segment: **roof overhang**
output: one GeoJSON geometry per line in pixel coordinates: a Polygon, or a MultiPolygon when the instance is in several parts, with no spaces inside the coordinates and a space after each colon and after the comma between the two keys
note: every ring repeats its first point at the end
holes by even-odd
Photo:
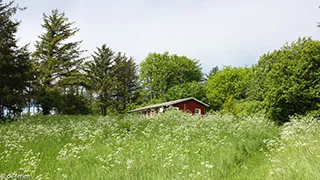
{"type": "Polygon", "coordinates": [[[204,105],[205,106],[209,107],[209,105],[193,97],[189,97],[191,98],[180,99],[172,101],[165,102],[163,103],[155,104],[147,106],[146,106],[139,108],[129,111],[127,112],[137,112],[146,110],[160,107],[167,107],[172,105],[181,103],[186,101],[193,100],[199,103],[204,105]]]}

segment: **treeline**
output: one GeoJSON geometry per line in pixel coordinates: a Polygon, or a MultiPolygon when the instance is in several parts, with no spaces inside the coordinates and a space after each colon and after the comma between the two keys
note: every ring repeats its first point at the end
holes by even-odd
{"type": "Polygon", "coordinates": [[[90,57],[84,57],[81,47],[81,41],[71,41],[70,38],[76,35],[80,28],[74,28],[74,22],[70,22],[65,13],[54,10],[49,14],[44,14],[42,27],[44,31],[35,43],[35,52],[29,52],[27,45],[18,48],[16,34],[20,22],[14,21],[13,17],[16,12],[25,9],[14,5],[14,2],[4,3],[0,0],[0,119],[19,117],[24,110],[28,113],[35,112],[47,115],[52,113],[65,114],[97,114],[106,115],[114,113],[122,113],[137,107],[155,103],[189,97],[194,97],[211,105],[208,110],[239,114],[264,113],[270,118],[276,121],[283,122],[287,121],[289,116],[294,115],[318,114],[320,103],[320,42],[309,38],[300,38],[290,44],[285,44],[281,49],[262,55],[256,64],[250,67],[234,67],[226,66],[220,69],[215,65],[208,74],[204,74],[199,61],[167,52],[163,53],[149,53],[138,67],[133,58],[121,52],[115,52],[105,44],[97,48],[90,57]]]}

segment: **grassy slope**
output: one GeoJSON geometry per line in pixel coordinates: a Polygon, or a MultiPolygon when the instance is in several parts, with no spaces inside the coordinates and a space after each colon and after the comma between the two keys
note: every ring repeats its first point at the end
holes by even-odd
{"type": "MultiPolygon", "coordinates": [[[[68,116],[60,116],[36,117],[8,124],[0,125],[0,161],[6,163],[0,163],[0,174],[5,173],[31,174],[32,178],[43,179],[47,178],[54,179],[272,179],[283,178],[277,168],[286,164],[276,164],[272,158],[282,159],[285,155],[276,150],[282,147],[278,143],[284,141],[278,128],[261,116],[249,117],[242,117],[211,115],[204,119],[173,111],[151,119],[135,116],[127,116],[121,119],[114,117],[68,116]]],[[[315,177],[319,171],[310,169],[310,177],[315,177]]],[[[310,155],[317,150],[319,146],[311,151],[310,155]]],[[[292,148],[291,153],[299,152],[292,148]]]]}

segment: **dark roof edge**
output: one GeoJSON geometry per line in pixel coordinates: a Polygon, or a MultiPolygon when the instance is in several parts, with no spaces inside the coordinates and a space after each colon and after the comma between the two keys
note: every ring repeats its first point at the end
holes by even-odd
{"type": "Polygon", "coordinates": [[[205,105],[205,106],[209,107],[209,105],[193,97],[190,98],[200,103],[201,104],[205,105]]]}
{"type": "Polygon", "coordinates": [[[169,106],[174,104],[178,104],[186,101],[193,100],[197,101],[199,103],[204,105],[205,106],[209,107],[209,105],[193,97],[189,97],[191,98],[185,98],[172,101],[165,102],[151,105],[146,106],[138,108],[128,111],[129,112],[134,112],[144,110],[151,108],[154,108],[164,106],[169,106]]]}

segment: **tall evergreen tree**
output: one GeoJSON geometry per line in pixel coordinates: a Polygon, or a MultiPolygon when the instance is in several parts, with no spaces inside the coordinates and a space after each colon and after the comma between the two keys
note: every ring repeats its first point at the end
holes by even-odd
{"type": "Polygon", "coordinates": [[[136,64],[134,62],[133,58],[127,58],[124,54],[120,53],[115,54],[111,48],[109,48],[104,44],[101,48],[97,48],[97,50],[92,57],[92,61],[88,62],[86,68],[89,83],[96,97],[96,102],[99,108],[102,115],[106,115],[111,112],[122,112],[126,109],[126,105],[136,100],[137,96],[137,81],[138,81],[136,64]]]}
{"type": "Polygon", "coordinates": [[[63,100],[59,99],[61,93],[75,95],[77,94],[80,76],[79,69],[84,59],[80,57],[83,50],[80,50],[81,41],[75,41],[73,42],[67,41],[80,30],[77,28],[72,28],[73,22],[69,22],[69,19],[65,17],[65,13],[61,13],[57,10],[52,10],[51,15],[43,14],[44,23],[42,26],[46,32],[39,37],[41,40],[36,42],[36,50],[33,55],[38,64],[37,68],[40,75],[40,85],[38,102],[41,106],[44,114],[49,114],[50,110],[54,107],[61,110],[63,100]]]}
{"type": "Polygon", "coordinates": [[[12,20],[12,18],[18,10],[23,10],[26,8],[21,8],[13,5],[15,1],[11,1],[8,3],[4,3],[0,0],[0,119],[5,119],[5,114],[10,115],[16,115],[20,113],[26,104],[25,97],[26,97],[27,89],[30,85],[32,78],[33,80],[32,68],[30,58],[30,54],[28,51],[26,46],[19,48],[17,45],[17,40],[15,36],[18,27],[20,23],[16,21],[12,20]]]}
{"type": "Polygon", "coordinates": [[[105,116],[107,114],[107,110],[108,108],[111,104],[111,97],[114,83],[113,82],[113,78],[111,73],[113,68],[112,65],[114,58],[114,53],[111,48],[109,48],[105,45],[104,44],[101,48],[97,48],[97,50],[92,56],[93,60],[87,63],[86,69],[89,85],[93,91],[97,96],[96,101],[97,104],[100,109],[100,113],[105,116]]]}
{"type": "Polygon", "coordinates": [[[132,103],[137,99],[138,93],[138,84],[137,67],[132,57],[129,58],[119,52],[116,56],[115,59],[113,74],[115,78],[116,86],[115,90],[116,90],[113,98],[114,100],[115,109],[117,112],[121,112],[125,110],[127,104],[132,103]]]}
{"type": "Polygon", "coordinates": [[[210,71],[208,74],[206,74],[205,80],[208,81],[208,79],[212,76],[216,75],[219,71],[219,67],[218,66],[214,66],[210,71]]]}

